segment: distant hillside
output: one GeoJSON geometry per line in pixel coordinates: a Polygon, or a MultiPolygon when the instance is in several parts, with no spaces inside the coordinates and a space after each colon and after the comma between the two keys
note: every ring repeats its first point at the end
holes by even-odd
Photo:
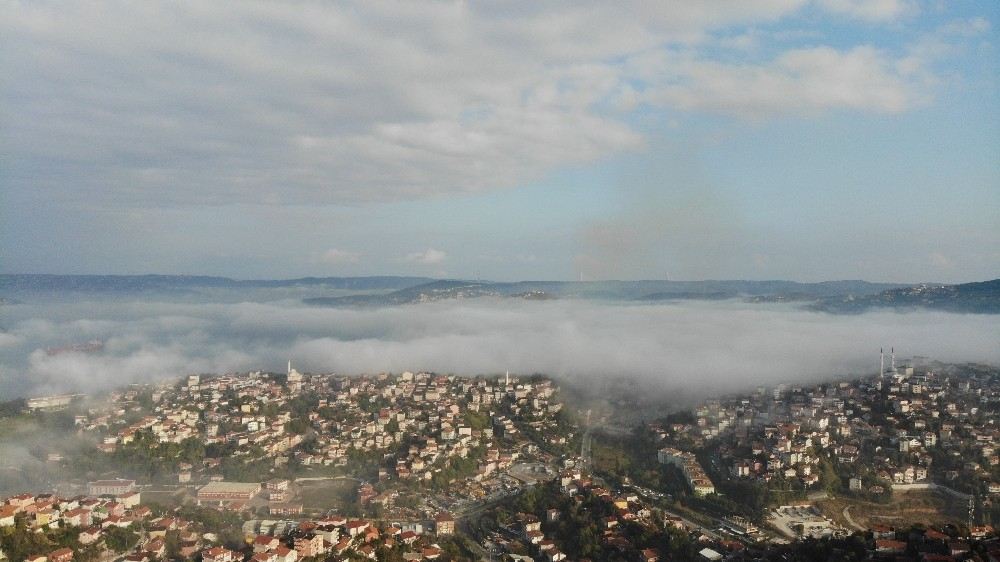
{"type": "Polygon", "coordinates": [[[445,280],[439,280],[378,295],[353,295],[337,297],[317,297],[302,299],[307,304],[326,306],[387,306],[417,303],[451,299],[474,298],[488,296],[501,296],[502,294],[487,283],[445,280]]]}
{"type": "Polygon", "coordinates": [[[381,290],[397,290],[431,281],[429,278],[417,277],[374,276],[364,277],[311,277],[283,280],[239,280],[223,277],[175,275],[64,275],[36,274],[0,274],[0,295],[5,296],[14,294],[83,292],[88,293],[98,293],[181,292],[193,289],[256,289],[302,287],[313,287],[344,290],[370,291],[381,290]]]}
{"type": "Polygon", "coordinates": [[[534,281],[512,282],[489,282],[450,280],[442,280],[414,286],[383,294],[304,298],[307,304],[323,306],[386,306],[456,299],[495,297],[541,300],[568,298],[599,300],[627,300],[650,301],[679,300],[717,300],[735,298],[766,302],[775,302],[787,300],[815,300],[828,297],[843,297],[876,294],[886,289],[904,287],[900,285],[868,283],[863,281],[839,281],[815,283],[801,283],[786,281],[658,281],[542,282],[534,281]]]}
{"type": "Polygon", "coordinates": [[[737,299],[755,303],[800,303],[810,309],[833,313],[856,313],[875,308],[923,308],[959,312],[1000,314],[1000,280],[958,285],[925,284],[917,285],[874,283],[854,280],[805,283],[777,280],[757,281],[735,280],[673,281],[664,280],[571,282],[549,281],[494,282],[490,281],[440,280],[421,277],[371,276],[363,277],[311,277],[282,280],[239,280],[223,277],[171,275],[80,275],[2,274],[0,278],[0,304],[13,304],[25,300],[56,298],[73,299],[77,295],[94,295],[98,298],[114,298],[118,295],[172,295],[179,298],[216,299],[294,298],[315,306],[391,306],[457,299],[502,298],[538,301],[561,299],[664,302],[668,301],[737,299]]]}
{"type": "Polygon", "coordinates": [[[843,313],[858,313],[877,308],[919,308],[963,313],[1000,314],[1000,279],[990,281],[951,285],[929,285],[923,284],[909,287],[886,290],[873,295],[844,297],[834,297],[823,299],[814,304],[811,308],[828,312],[843,313]]]}

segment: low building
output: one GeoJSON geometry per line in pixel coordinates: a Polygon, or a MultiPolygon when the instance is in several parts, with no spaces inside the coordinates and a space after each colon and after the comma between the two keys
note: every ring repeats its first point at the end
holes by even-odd
{"type": "Polygon", "coordinates": [[[236,553],[223,547],[213,547],[202,552],[202,562],[233,562],[242,558],[236,553]]]}
{"type": "Polygon", "coordinates": [[[279,516],[298,515],[303,513],[303,505],[300,503],[282,503],[270,503],[268,507],[269,514],[275,516],[279,516]]]}
{"type": "Polygon", "coordinates": [[[69,548],[62,548],[57,550],[53,551],[48,554],[48,562],[72,562],[74,554],[73,550],[69,548]]]}
{"type": "Polygon", "coordinates": [[[204,503],[213,503],[221,506],[227,502],[242,502],[249,501],[261,491],[261,485],[258,483],[252,483],[230,482],[221,481],[219,482],[212,482],[199,489],[197,495],[198,506],[204,503]]]}
{"type": "Polygon", "coordinates": [[[115,479],[113,480],[101,480],[88,482],[88,494],[94,496],[120,496],[129,494],[135,490],[135,480],[115,479]]]}

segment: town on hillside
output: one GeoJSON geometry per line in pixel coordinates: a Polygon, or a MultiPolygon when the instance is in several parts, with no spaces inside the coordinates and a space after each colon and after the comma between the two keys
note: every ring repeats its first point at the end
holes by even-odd
{"type": "Polygon", "coordinates": [[[893,353],[874,375],[807,385],[784,385],[715,397],[625,429],[613,422],[613,412],[592,410],[545,375],[460,376],[421,372],[354,376],[298,372],[290,362],[285,373],[257,372],[190,376],[160,384],[132,385],[103,396],[58,395],[5,403],[0,415],[0,443],[31,460],[0,469],[0,558],[12,562],[277,562],[363,560],[667,561],[672,560],[1000,560],[1000,545],[993,525],[1000,523],[1000,372],[987,366],[942,364],[918,358],[898,367],[893,353]],[[19,444],[27,433],[42,437],[19,444]]]}

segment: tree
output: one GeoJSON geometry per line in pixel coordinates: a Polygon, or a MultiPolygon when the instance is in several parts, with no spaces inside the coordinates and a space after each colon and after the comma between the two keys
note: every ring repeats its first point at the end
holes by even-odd
{"type": "Polygon", "coordinates": [[[165,542],[166,557],[169,559],[175,559],[180,558],[180,549],[181,545],[180,536],[180,532],[175,530],[167,531],[164,538],[165,542]]]}
{"type": "Polygon", "coordinates": [[[305,434],[311,427],[308,421],[303,418],[294,418],[285,424],[285,430],[291,433],[299,435],[305,434]]]}
{"type": "Polygon", "coordinates": [[[139,541],[139,535],[132,530],[131,526],[127,528],[123,528],[115,526],[110,526],[105,533],[105,543],[109,548],[118,553],[121,553],[132,548],[139,541]]]}

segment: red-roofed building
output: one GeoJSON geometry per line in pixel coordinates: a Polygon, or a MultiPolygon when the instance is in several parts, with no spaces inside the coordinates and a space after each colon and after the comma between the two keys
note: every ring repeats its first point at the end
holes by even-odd
{"type": "Polygon", "coordinates": [[[34,496],[31,494],[25,493],[10,497],[6,501],[7,505],[11,505],[20,510],[34,503],[34,496]]]}
{"type": "Polygon", "coordinates": [[[63,514],[63,521],[68,525],[79,527],[85,527],[91,525],[91,511],[84,508],[78,508],[67,511],[63,514]]]}
{"type": "Polygon", "coordinates": [[[70,548],[62,548],[57,550],[53,551],[48,554],[48,562],[72,562],[74,554],[70,548]]]}
{"type": "Polygon", "coordinates": [[[900,553],[904,552],[907,546],[906,542],[890,539],[876,539],[875,544],[877,553],[900,553]]]}
{"type": "Polygon", "coordinates": [[[144,545],[143,550],[145,553],[149,554],[151,558],[162,558],[166,552],[166,543],[164,538],[155,538],[150,540],[144,545]]]}
{"type": "Polygon", "coordinates": [[[259,535],[254,538],[253,545],[253,552],[256,553],[268,552],[276,549],[280,546],[280,542],[276,537],[265,535],[259,535]]]}
{"type": "Polygon", "coordinates": [[[202,552],[202,558],[203,562],[233,562],[239,559],[239,555],[232,551],[223,547],[213,547],[202,552]]]}
{"type": "Polygon", "coordinates": [[[298,551],[282,546],[276,549],[275,552],[277,558],[277,562],[297,562],[298,558],[298,551]]]}
{"type": "Polygon", "coordinates": [[[272,552],[257,552],[250,557],[250,562],[276,562],[277,558],[276,553],[272,552]]]}
{"type": "Polygon", "coordinates": [[[97,542],[102,537],[103,533],[101,529],[95,526],[96,527],[90,527],[80,532],[78,539],[82,545],[88,545],[97,542]]]}
{"type": "Polygon", "coordinates": [[[400,539],[404,544],[409,545],[416,541],[420,537],[414,532],[409,530],[407,531],[403,531],[400,535],[400,539]]]}
{"type": "Polygon", "coordinates": [[[17,512],[17,508],[12,505],[4,505],[0,507],[0,527],[15,526],[15,516],[17,512]]]}
{"type": "Polygon", "coordinates": [[[348,522],[346,526],[349,536],[354,537],[364,533],[365,530],[369,527],[370,523],[364,520],[354,520],[348,522]]]}
{"type": "Polygon", "coordinates": [[[435,531],[438,536],[445,536],[454,534],[455,528],[455,520],[448,512],[440,512],[435,518],[435,531]]]}

